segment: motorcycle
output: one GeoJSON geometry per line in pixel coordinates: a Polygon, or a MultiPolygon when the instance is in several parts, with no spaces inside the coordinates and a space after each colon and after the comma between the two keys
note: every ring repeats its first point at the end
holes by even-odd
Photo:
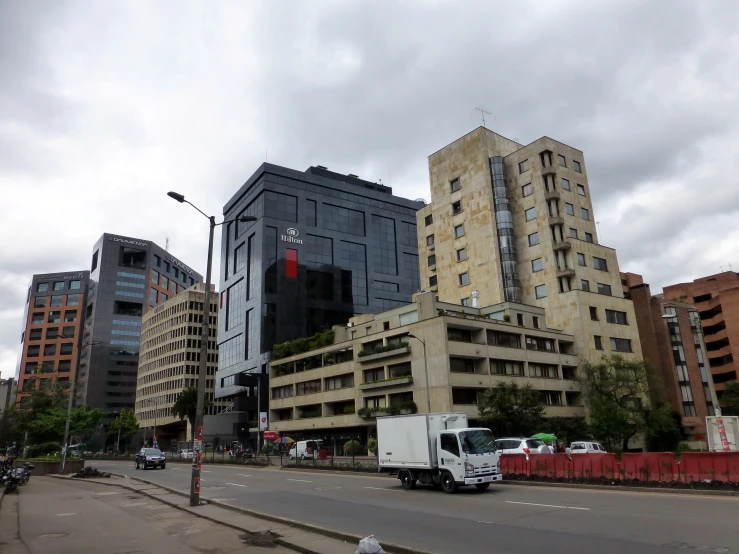
{"type": "Polygon", "coordinates": [[[28,462],[25,462],[23,467],[18,469],[19,477],[19,486],[25,486],[29,481],[31,476],[31,472],[36,467],[28,462]]]}
{"type": "Polygon", "coordinates": [[[6,473],[3,477],[3,482],[5,485],[4,493],[9,494],[16,491],[19,485],[20,479],[17,469],[13,469],[6,473]]]}

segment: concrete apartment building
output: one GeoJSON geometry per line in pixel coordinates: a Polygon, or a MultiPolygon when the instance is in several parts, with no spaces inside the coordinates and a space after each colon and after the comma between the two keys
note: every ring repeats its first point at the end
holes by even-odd
{"type": "MultiPolygon", "coordinates": [[[[603,354],[617,353],[640,358],[641,350],[632,304],[624,297],[615,250],[599,244],[584,157],[581,151],[546,137],[524,146],[481,127],[429,156],[431,203],[418,212],[419,250],[422,289],[435,291],[441,301],[471,305],[475,293],[484,307],[507,301],[538,306],[545,309],[547,327],[560,329],[574,336],[578,355],[585,360],[599,360],[603,354]]],[[[523,313],[523,325],[532,325],[523,313]]]]}
{"type": "Polygon", "coordinates": [[[655,368],[659,382],[653,386],[653,399],[668,403],[682,415],[682,433],[691,441],[700,439],[706,432],[705,417],[714,414],[718,403],[708,364],[709,356],[704,340],[699,311],[692,305],[651,294],[649,285],[644,283],[640,274],[622,274],[622,278],[628,288],[628,296],[633,302],[643,355],[655,368]]]}
{"type": "Polygon", "coordinates": [[[530,384],[540,391],[548,416],[585,418],[582,396],[574,377],[579,360],[572,335],[548,328],[543,308],[508,302],[482,308],[468,307],[437,301],[433,292],[415,294],[413,303],[375,315],[367,314],[352,318],[348,326],[334,326],[334,345],[273,361],[270,365],[270,430],[285,434],[296,440],[321,438],[327,441],[375,436],[375,413],[382,408],[427,411],[427,386],[433,411],[465,412],[473,421],[479,418],[476,402],[479,394],[502,381],[530,384]],[[425,376],[424,365],[428,368],[428,385],[425,376]]]}
{"type": "Polygon", "coordinates": [[[675,299],[694,305],[700,315],[712,377],[719,399],[727,382],[737,381],[737,363],[739,343],[739,274],[731,270],[721,273],[697,279],[689,283],[682,283],[663,287],[663,296],[668,299],[675,299]]]}
{"type": "MultiPolygon", "coordinates": [[[[172,408],[183,388],[197,386],[204,308],[205,284],[199,283],[182,291],[142,316],[135,412],[141,427],[148,430],[147,437],[152,437],[155,429],[159,447],[169,451],[177,451],[177,441],[191,440],[191,430],[187,421],[173,415],[172,408]]],[[[215,287],[211,284],[210,332],[207,367],[206,398],[211,404],[205,408],[204,432],[206,440],[212,441],[219,435],[219,424],[227,423],[228,416],[214,417],[229,406],[230,402],[215,400],[215,376],[218,366],[217,333],[218,308],[215,287]]],[[[230,427],[220,431],[230,437],[233,431],[230,427]]]]}
{"type": "Polygon", "coordinates": [[[109,419],[122,409],[134,409],[135,402],[142,316],[171,297],[202,280],[202,276],[152,241],[104,233],[94,245],[90,273],[90,287],[84,315],[84,334],[76,400],[77,405],[85,404],[103,409],[109,419]]]}
{"type": "Polygon", "coordinates": [[[314,334],[335,324],[346,324],[355,314],[380,312],[411,302],[412,294],[419,290],[416,214],[422,203],[394,196],[391,188],[319,166],[300,171],[264,163],[224,206],[224,218],[228,221],[246,215],[258,218],[254,223],[231,223],[223,226],[220,275],[219,366],[216,383],[216,398],[231,397],[243,423],[255,420],[258,411],[268,411],[267,366],[272,345],[314,334]],[[258,381],[262,395],[256,393],[258,381]],[[256,408],[261,395],[261,409],[256,408]]]}
{"type": "Polygon", "coordinates": [[[24,329],[21,336],[22,349],[17,378],[17,401],[21,407],[25,407],[30,392],[39,389],[49,389],[56,383],[69,383],[79,364],[83,338],[84,310],[88,294],[89,271],[77,271],[34,275],[29,288],[24,317],[24,329]]]}

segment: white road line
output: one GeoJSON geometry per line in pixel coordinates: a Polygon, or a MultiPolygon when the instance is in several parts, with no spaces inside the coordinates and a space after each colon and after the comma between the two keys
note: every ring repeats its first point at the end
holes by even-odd
{"type": "Polygon", "coordinates": [[[79,515],[76,513],[60,513],[55,515],[62,517],[77,515],[79,515]]]}
{"type": "Polygon", "coordinates": [[[305,482],[310,483],[313,481],[298,479],[291,479],[289,478],[285,480],[289,481],[300,482],[305,482]]]}
{"type": "Polygon", "coordinates": [[[225,483],[228,485],[236,486],[240,487],[247,488],[247,485],[240,484],[234,483],[225,483]]]}
{"type": "Polygon", "coordinates": [[[212,471],[210,470],[202,470],[203,473],[209,473],[212,471]]]}
{"type": "Polygon", "coordinates": [[[489,524],[491,524],[495,522],[485,521],[476,521],[476,523],[489,524]]]}
{"type": "Polygon", "coordinates": [[[182,468],[177,467],[173,467],[171,469],[175,470],[179,470],[182,468]]]}
{"type": "Polygon", "coordinates": [[[113,491],[107,491],[109,492],[105,492],[95,493],[94,496],[103,496],[116,495],[121,494],[121,493],[113,491]]]}
{"type": "Polygon", "coordinates": [[[252,475],[244,474],[236,474],[239,476],[248,477],[252,477],[252,475]]]}
{"type": "Polygon", "coordinates": [[[589,508],[573,507],[570,506],[552,505],[533,503],[522,502],[510,501],[505,501],[505,503],[508,503],[522,505],[526,505],[542,507],[546,507],[564,509],[573,509],[589,511],[589,508]]]}
{"type": "Polygon", "coordinates": [[[364,489],[382,490],[383,491],[398,492],[402,490],[403,489],[391,488],[390,488],[370,487],[364,487],[364,489]]]}

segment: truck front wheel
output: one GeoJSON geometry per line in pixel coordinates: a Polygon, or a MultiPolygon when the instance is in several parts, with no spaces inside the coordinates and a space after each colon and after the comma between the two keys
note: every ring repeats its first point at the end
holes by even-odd
{"type": "Polygon", "coordinates": [[[490,485],[490,483],[483,483],[479,484],[476,484],[475,486],[479,491],[483,491],[488,489],[490,485]]]}
{"type": "Polygon", "coordinates": [[[441,474],[441,487],[444,492],[449,494],[453,494],[457,492],[458,488],[457,484],[453,476],[450,472],[446,471],[441,474]]]}
{"type": "Polygon", "coordinates": [[[411,471],[407,470],[400,475],[401,484],[403,488],[407,490],[411,490],[415,489],[417,481],[414,477],[411,471]]]}

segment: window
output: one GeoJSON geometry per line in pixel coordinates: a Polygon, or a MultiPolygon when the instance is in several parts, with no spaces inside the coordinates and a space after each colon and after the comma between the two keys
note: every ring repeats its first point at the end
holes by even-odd
{"type": "Polygon", "coordinates": [[[30,323],[34,324],[39,325],[44,323],[44,313],[42,312],[37,312],[32,314],[32,322],[30,323]]]}
{"type": "Polygon", "coordinates": [[[492,374],[497,375],[520,376],[524,376],[524,366],[523,362],[513,361],[495,360],[491,359],[490,361],[492,374]]]}
{"type": "Polygon", "coordinates": [[[47,323],[60,323],[61,319],[61,312],[59,311],[50,311],[48,315],[47,323]]]}
{"type": "Polygon", "coordinates": [[[385,379],[385,375],[384,368],[378,368],[364,371],[363,374],[364,383],[370,383],[378,381],[381,381],[385,379]]]}
{"type": "Polygon", "coordinates": [[[29,334],[28,340],[41,340],[42,336],[42,329],[32,329],[29,334]]]}
{"type": "Polygon", "coordinates": [[[348,374],[344,375],[338,376],[331,378],[325,378],[325,386],[324,390],[328,391],[354,387],[354,374],[348,374]]]}
{"type": "Polygon", "coordinates": [[[579,173],[582,173],[581,169],[581,165],[580,162],[576,161],[573,160],[573,166],[575,171],[579,173]]]}
{"type": "Polygon", "coordinates": [[[461,305],[467,307],[471,306],[471,301],[470,297],[466,297],[461,299],[461,305]]]}
{"type": "Polygon", "coordinates": [[[561,155],[558,155],[558,162],[561,167],[567,167],[566,163],[566,159],[565,156],[561,155]]]}
{"type": "Polygon", "coordinates": [[[526,349],[529,350],[541,351],[550,352],[555,352],[554,340],[546,338],[538,337],[526,336],[525,339],[526,349]]]}
{"type": "Polygon", "coordinates": [[[562,405],[562,396],[560,391],[541,391],[541,400],[542,404],[547,405],[562,405]]]}
{"type": "Polygon", "coordinates": [[[590,281],[582,279],[584,280],[581,280],[581,290],[585,291],[590,292],[590,287],[589,282],[590,281]]]}
{"type": "Polygon", "coordinates": [[[34,299],[34,307],[45,307],[46,305],[46,297],[44,296],[36,296],[34,299]]]}
{"type": "Polygon", "coordinates": [[[597,283],[598,290],[598,294],[606,295],[610,296],[612,295],[611,290],[611,286],[606,284],[601,283],[597,283]]]}
{"type": "Polygon", "coordinates": [[[64,287],[65,283],[63,281],[53,282],[53,291],[59,291],[64,290],[65,286],[64,287]]]}
{"type": "Polygon", "coordinates": [[[461,200],[452,203],[452,208],[453,214],[458,214],[462,212],[461,200]]]}
{"type": "Polygon", "coordinates": [[[626,312],[617,311],[613,310],[606,309],[606,319],[608,323],[618,324],[623,325],[627,325],[627,316],[626,312]]]}
{"type": "Polygon", "coordinates": [[[543,364],[535,363],[529,363],[529,377],[534,377],[555,379],[558,378],[558,369],[556,365],[543,364]]]}
{"type": "Polygon", "coordinates": [[[75,311],[65,311],[64,316],[64,322],[76,322],[77,318],[77,312],[75,311]]]}
{"type": "MultiPolygon", "coordinates": [[[[588,308],[590,312],[590,317],[592,321],[598,321],[598,319],[597,308],[592,306],[588,308]]],[[[606,310],[607,313],[610,310],[606,310]]]]}
{"type": "Polygon", "coordinates": [[[521,187],[522,189],[522,197],[526,197],[532,194],[533,192],[533,188],[531,183],[529,183],[521,187]]]}
{"type": "Polygon", "coordinates": [[[436,259],[435,255],[429,255],[427,259],[428,266],[431,267],[436,265],[436,259]]]}
{"type": "Polygon", "coordinates": [[[519,173],[523,173],[529,170],[530,168],[530,163],[528,159],[526,159],[518,164],[519,168],[519,173]]]}
{"type": "Polygon", "coordinates": [[[578,194],[582,196],[586,196],[585,190],[583,185],[579,184],[576,185],[578,194]]]}
{"type": "Polygon", "coordinates": [[[457,261],[463,261],[467,259],[467,255],[466,248],[462,248],[457,250],[457,261]]]}
{"type": "Polygon", "coordinates": [[[465,272],[459,275],[459,284],[464,286],[465,285],[469,285],[469,277],[467,272],[465,272]]]}
{"type": "Polygon", "coordinates": [[[54,339],[58,338],[59,334],[58,332],[58,328],[47,328],[46,331],[46,339],[54,339]]]}
{"type": "Polygon", "coordinates": [[[306,225],[312,227],[316,227],[317,223],[317,203],[315,200],[307,199],[306,202],[306,225]]]}
{"type": "Polygon", "coordinates": [[[535,272],[542,271],[543,269],[543,262],[542,258],[533,259],[531,263],[532,267],[532,271],[535,272]]]}
{"type": "Polygon", "coordinates": [[[570,191],[570,183],[568,179],[562,178],[561,180],[562,184],[562,188],[565,190],[570,191]]]}
{"type": "Polygon", "coordinates": [[[534,329],[535,328],[539,328],[539,319],[537,316],[533,316],[532,319],[534,329]]]}
{"type": "Polygon", "coordinates": [[[585,267],[586,265],[585,255],[582,253],[577,253],[577,261],[579,266],[581,266],[585,267]]]}
{"type": "Polygon", "coordinates": [[[430,287],[434,287],[437,286],[438,282],[437,276],[435,275],[434,275],[429,278],[429,285],[430,287]]]}
{"type": "Polygon", "coordinates": [[[585,235],[585,241],[591,243],[593,243],[593,235],[590,233],[586,232],[585,235]]]}
{"type": "Polygon", "coordinates": [[[581,218],[585,220],[590,220],[589,216],[589,212],[588,209],[584,208],[581,208],[581,218]]]}
{"type": "MultiPolygon", "coordinates": [[[[272,399],[276,399],[287,398],[293,397],[294,390],[292,385],[286,385],[288,386],[277,387],[272,389],[272,399]]],[[[221,386],[225,386],[223,382],[221,386]]]]}
{"type": "Polygon", "coordinates": [[[434,236],[433,234],[426,236],[426,242],[427,246],[431,246],[434,245],[434,236]]]}
{"type": "Polygon", "coordinates": [[[27,357],[38,357],[40,353],[40,345],[29,345],[27,351],[27,357]]]}
{"type": "Polygon", "coordinates": [[[233,256],[233,274],[237,273],[245,267],[246,258],[245,253],[246,255],[246,243],[242,243],[237,247],[235,248],[233,256]]]}
{"type": "Polygon", "coordinates": [[[540,240],[538,232],[536,232],[529,235],[528,236],[528,242],[529,246],[533,246],[539,244],[540,240]]]}
{"type": "Polygon", "coordinates": [[[95,271],[98,265],[98,261],[99,251],[95,251],[92,258],[91,267],[91,272],[95,271]]]}
{"type": "Polygon", "coordinates": [[[447,328],[447,336],[448,340],[458,342],[463,342],[472,343],[472,335],[470,330],[453,328],[447,328]]]}
{"type": "Polygon", "coordinates": [[[577,239],[578,237],[578,233],[577,229],[573,228],[569,228],[569,237],[577,239]]]}
{"type": "Polygon", "coordinates": [[[323,207],[322,224],[324,228],[358,236],[365,236],[365,216],[364,212],[360,211],[324,203],[323,207]]]}
{"type": "Polygon", "coordinates": [[[69,294],[71,295],[67,295],[67,306],[74,306],[79,305],[79,294],[69,294]]]}
{"type": "Polygon", "coordinates": [[[526,210],[525,211],[525,219],[526,221],[530,221],[536,218],[536,211],[535,207],[533,207],[526,210]]]}
{"type": "Polygon", "coordinates": [[[451,181],[450,182],[450,186],[451,192],[455,192],[460,190],[461,187],[459,178],[456,178],[451,181]]]}
{"type": "Polygon", "coordinates": [[[44,346],[44,350],[43,355],[46,356],[55,356],[56,354],[56,344],[48,344],[44,346]]]}
{"type": "Polygon", "coordinates": [[[456,435],[448,433],[444,433],[440,435],[440,447],[442,451],[456,457],[460,456],[459,444],[456,435]]]}
{"type": "Polygon", "coordinates": [[[537,299],[546,297],[547,295],[546,284],[541,284],[543,285],[536,286],[535,289],[535,295],[537,299]]]}
{"type": "Polygon", "coordinates": [[[574,217],[574,208],[573,204],[567,203],[565,203],[566,211],[566,213],[569,215],[573,215],[574,217]]]}
{"type": "Polygon", "coordinates": [[[433,216],[434,215],[430,214],[424,217],[426,218],[424,219],[425,223],[426,226],[431,225],[433,222],[433,216]]]}
{"type": "Polygon", "coordinates": [[[462,224],[454,227],[455,238],[459,238],[463,237],[465,233],[464,230],[464,225],[462,224]]]}
{"type": "Polygon", "coordinates": [[[603,350],[602,340],[601,336],[594,335],[594,339],[595,349],[598,350],[603,350]]]}
{"type": "MultiPolygon", "coordinates": [[[[160,302],[166,302],[168,299],[168,295],[163,293],[160,293],[160,302]]],[[[140,296],[143,297],[143,295],[140,296]]]]}
{"type": "Polygon", "coordinates": [[[49,290],[49,283],[38,283],[37,286],[37,292],[48,292],[49,290]]]}
{"type": "Polygon", "coordinates": [[[73,326],[64,326],[62,330],[62,337],[69,338],[74,337],[75,331],[75,327],[73,326]]]}
{"type": "Polygon", "coordinates": [[[487,332],[487,341],[488,345],[505,347],[510,348],[521,348],[520,335],[489,330],[487,332]]]}
{"type": "Polygon", "coordinates": [[[524,319],[522,314],[518,313],[517,316],[517,323],[519,326],[523,326],[524,324],[524,319]]]}
{"type": "Polygon", "coordinates": [[[597,257],[593,256],[593,264],[594,268],[603,271],[608,271],[607,265],[607,261],[604,259],[597,257]]]}
{"type": "Polygon", "coordinates": [[[615,338],[611,338],[611,350],[615,352],[623,352],[628,353],[632,352],[631,340],[627,339],[615,338]]]}
{"type": "Polygon", "coordinates": [[[321,392],[321,379],[317,379],[296,384],[296,395],[298,396],[312,394],[321,392]]]}

